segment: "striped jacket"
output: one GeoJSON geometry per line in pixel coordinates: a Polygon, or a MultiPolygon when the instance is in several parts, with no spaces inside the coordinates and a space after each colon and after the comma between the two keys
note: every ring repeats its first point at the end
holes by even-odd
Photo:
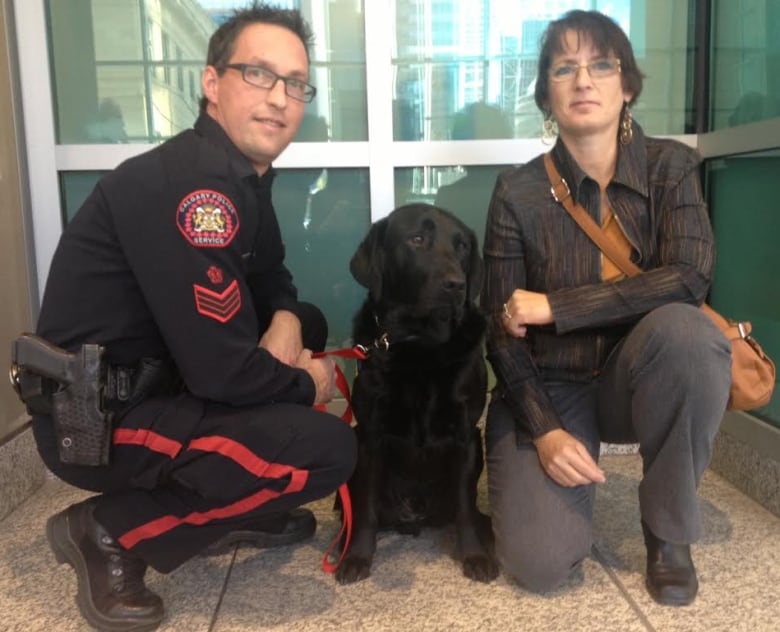
{"type": "MultiPolygon", "coordinates": [[[[645,313],[672,301],[701,305],[708,291],[715,257],[714,238],[700,184],[699,157],[696,151],[674,140],[646,137],[636,123],[632,141],[619,149],[615,176],[606,189],[610,205],[632,247],[631,258],[646,274],[602,283],[600,251],[561,206],[552,199],[542,155],[520,167],[508,169],[498,177],[488,211],[484,248],[486,272],[481,304],[490,316],[486,351],[497,378],[497,395],[504,397],[518,424],[521,440],[534,438],[561,425],[543,386],[545,381],[587,382],[597,376],[613,348],[645,313]],[[547,294],[555,321],[551,326],[529,327],[526,339],[507,336],[501,324],[502,305],[517,287],[547,294]]],[[[570,187],[573,196],[595,220],[599,218],[599,185],[580,169],[560,139],[552,150],[556,165],[570,187]]]]}

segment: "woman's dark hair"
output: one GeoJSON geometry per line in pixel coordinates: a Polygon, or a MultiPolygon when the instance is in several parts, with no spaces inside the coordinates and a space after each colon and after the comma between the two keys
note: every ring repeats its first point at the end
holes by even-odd
{"type": "MultiPolygon", "coordinates": [[[[265,3],[254,2],[245,8],[235,10],[228,20],[223,23],[212,35],[209,41],[206,61],[206,65],[214,66],[221,76],[225,71],[225,66],[230,60],[235,49],[235,43],[245,27],[257,23],[269,24],[286,28],[298,36],[302,43],[306,52],[307,60],[310,59],[310,47],[313,41],[313,34],[308,24],[298,10],[281,8],[265,3]]],[[[206,107],[207,101],[205,97],[201,97],[200,104],[201,111],[206,107]]]]}
{"type": "Polygon", "coordinates": [[[569,31],[576,32],[580,41],[585,37],[590,39],[594,47],[604,56],[613,55],[619,59],[621,64],[621,79],[623,89],[633,95],[629,105],[634,105],[642,90],[643,76],[637,65],[630,42],[624,32],[612,19],[597,11],[571,10],[557,20],[551,22],[542,36],[537,78],[535,89],[535,101],[541,112],[548,113],[549,82],[548,77],[553,56],[564,52],[564,36],[569,31]]]}

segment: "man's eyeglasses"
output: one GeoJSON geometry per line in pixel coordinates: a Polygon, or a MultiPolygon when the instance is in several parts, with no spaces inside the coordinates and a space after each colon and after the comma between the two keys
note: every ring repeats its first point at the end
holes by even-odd
{"type": "Polygon", "coordinates": [[[297,78],[282,76],[268,69],[261,66],[239,63],[233,63],[224,65],[224,69],[233,69],[242,73],[243,80],[256,87],[269,90],[274,88],[277,82],[281,80],[284,84],[285,88],[285,93],[292,98],[307,103],[311,102],[316,94],[316,88],[313,86],[297,78]]]}
{"type": "Polygon", "coordinates": [[[549,77],[552,82],[560,82],[570,80],[576,76],[580,68],[586,68],[591,78],[596,79],[605,78],[616,74],[621,71],[621,63],[619,59],[613,58],[603,58],[592,61],[587,64],[575,64],[564,62],[552,66],[549,77]]]}

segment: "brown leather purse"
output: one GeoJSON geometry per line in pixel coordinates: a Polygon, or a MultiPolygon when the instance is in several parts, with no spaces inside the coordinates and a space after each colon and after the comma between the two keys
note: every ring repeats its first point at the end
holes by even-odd
{"type": "MultiPolygon", "coordinates": [[[[730,410],[752,410],[766,405],[771,400],[776,378],[776,370],[775,365],[752,336],[750,322],[737,322],[723,317],[708,305],[703,303],[700,308],[716,325],[731,343],[732,351],[732,379],[727,407],[730,410]]],[[[551,193],[554,199],[561,204],[588,236],[615,265],[628,276],[635,276],[643,271],[633,263],[601,229],[580,204],[574,204],[567,182],[560,176],[549,152],[544,157],[544,163],[551,186],[551,193]]]]}

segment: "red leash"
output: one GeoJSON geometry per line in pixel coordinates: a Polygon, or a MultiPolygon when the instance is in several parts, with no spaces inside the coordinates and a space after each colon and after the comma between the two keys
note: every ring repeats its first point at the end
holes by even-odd
{"type": "MultiPolygon", "coordinates": [[[[352,530],[352,506],[347,484],[345,483],[339,487],[338,492],[342,507],[342,524],[341,529],[327,550],[322,561],[322,569],[327,573],[334,573],[337,569],[346,554],[351,540],[352,530]],[[343,535],[344,543],[339,559],[334,563],[329,560],[343,535]]],[[[347,424],[351,423],[353,416],[352,412],[349,385],[340,367],[336,364],[336,386],[345,399],[347,406],[341,417],[347,424]]],[[[354,347],[313,353],[312,357],[334,356],[343,358],[365,360],[367,356],[365,348],[358,346],[354,347]]],[[[315,407],[320,410],[325,410],[325,405],[319,405],[315,407]]]]}

